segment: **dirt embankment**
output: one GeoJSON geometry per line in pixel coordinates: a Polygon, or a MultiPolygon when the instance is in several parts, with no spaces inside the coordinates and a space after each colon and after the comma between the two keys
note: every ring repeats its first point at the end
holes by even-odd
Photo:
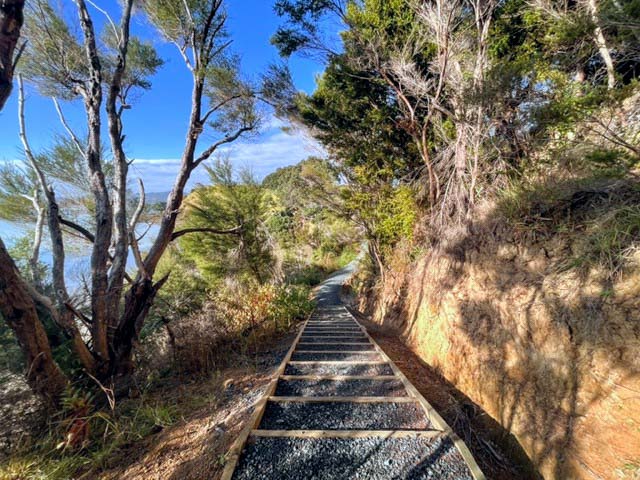
{"type": "MultiPolygon", "coordinates": [[[[410,348],[425,362],[495,419],[507,438],[512,434],[545,479],[640,479],[640,270],[637,266],[612,277],[595,268],[577,268],[571,262],[583,234],[576,224],[565,231],[551,224],[544,234],[521,237],[516,227],[500,219],[495,210],[487,209],[482,220],[476,223],[467,237],[421,256],[409,264],[407,252],[398,252],[383,284],[369,290],[360,300],[359,309],[370,314],[377,324],[400,335],[410,348]]],[[[545,212],[547,219],[553,224],[554,212],[545,212]]],[[[592,221],[594,212],[581,212],[592,221]]]]}

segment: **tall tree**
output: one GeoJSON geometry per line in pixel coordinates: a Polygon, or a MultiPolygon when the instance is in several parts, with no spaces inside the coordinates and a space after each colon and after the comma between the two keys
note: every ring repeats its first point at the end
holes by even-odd
{"type": "Polygon", "coordinates": [[[184,237],[180,242],[186,257],[192,259],[213,284],[230,276],[237,278],[250,277],[261,285],[272,279],[274,262],[271,242],[264,224],[265,216],[264,190],[255,180],[249,171],[241,171],[236,175],[230,162],[225,159],[219,159],[210,167],[205,167],[210,179],[210,186],[202,186],[194,190],[187,199],[182,224],[183,231],[201,230],[201,233],[184,237]]]}
{"type": "MultiPolygon", "coordinates": [[[[97,33],[92,16],[93,5],[81,0],[74,0],[79,38],[72,33],[75,28],[48,0],[34,0],[30,5],[26,32],[29,42],[25,57],[24,74],[43,94],[68,100],[80,99],[85,110],[87,138],[82,140],[65,118],[61,104],[54,100],[63,126],[80,158],[80,168],[85,169],[93,219],[87,226],[62,217],[55,195],[56,186],[38,156],[29,148],[24,100],[20,102],[21,135],[29,163],[36,176],[39,194],[46,200],[49,234],[53,242],[55,302],[21,282],[17,288],[47,308],[59,327],[73,342],[78,358],[88,372],[104,381],[111,381],[119,391],[125,390],[133,365],[133,349],[156,294],[167,278],[155,279],[156,265],[172,240],[192,232],[174,231],[181,209],[185,186],[193,171],[221,147],[258,128],[261,116],[257,107],[258,88],[240,78],[238,59],[227,51],[231,41],[226,30],[227,15],[222,0],[193,0],[181,3],[165,0],[141,1],[142,9],[167,40],[175,44],[193,78],[191,108],[181,166],[161,219],[157,237],[148,253],[144,256],[137,246],[136,225],[144,209],[144,189],[142,183],[138,206],[132,212],[127,190],[129,160],[124,149],[125,130],[124,113],[132,106],[128,100],[135,88],[149,89],[149,78],[162,63],[150,46],[130,34],[134,0],[123,1],[119,22],[95,6],[96,11],[107,16],[104,34],[97,33]],[[64,274],[65,249],[63,227],[84,238],[92,244],[89,309],[85,312],[70,301],[64,274]],[[199,151],[199,139],[207,128],[219,138],[199,151]],[[102,139],[102,125],[105,121],[107,126],[111,161],[106,161],[102,139]],[[127,257],[132,250],[138,270],[133,276],[126,273],[127,257]],[[82,323],[88,328],[91,339],[88,343],[80,330],[82,323]]],[[[23,326],[16,320],[9,323],[16,332],[23,326]]]]}

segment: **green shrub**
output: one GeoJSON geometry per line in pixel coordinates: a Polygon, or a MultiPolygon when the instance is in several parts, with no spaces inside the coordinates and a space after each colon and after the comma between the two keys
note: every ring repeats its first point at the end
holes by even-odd
{"type": "Polygon", "coordinates": [[[209,286],[200,275],[194,264],[183,256],[176,247],[172,247],[165,253],[160,262],[157,273],[158,278],[169,275],[167,282],[159,292],[154,303],[150,316],[141,333],[143,339],[155,332],[164,321],[173,321],[198,311],[202,308],[207,299],[209,286]]]}
{"type": "Polygon", "coordinates": [[[322,282],[327,275],[327,272],[318,265],[312,264],[300,269],[298,269],[289,275],[288,280],[291,284],[296,284],[310,286],[315,286],[322,282]]]}
{"type": "Polygon", "coordinates": [[[286,285],[288,286],[279,287],[272,303],[269,314],[277,326],[289,328],[294,321],[305,319],[315,308],[314,302],[310,300],[310,290],[308,286],[302,285],[286,285]]]}
{"type": "Polygon", "coordinates": [[[631,156],[628,152],[617,149],[596,149],[587,153],[584,158],[587,165],[599,175],[614,177],[621,177],[628,173],[631,168],[637,163],[638,159],[631,156]]]}

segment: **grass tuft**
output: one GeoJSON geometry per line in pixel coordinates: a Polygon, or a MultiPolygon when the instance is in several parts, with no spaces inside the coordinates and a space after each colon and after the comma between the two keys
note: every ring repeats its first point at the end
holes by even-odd
{"type": "Polygon", "coordinates": [[[501,192],[497,209],[511,226],[516,234],[534,241],[560,235],[565,236],[572,251],[562,263],[562,270],[601,268],[610,276],[616,275],[627,269],[636,266],[640,244],[640,183],[634,180],[624,180],[605,178],[588,178],[563,182],[534,184],[515,183],[501,192]]]}

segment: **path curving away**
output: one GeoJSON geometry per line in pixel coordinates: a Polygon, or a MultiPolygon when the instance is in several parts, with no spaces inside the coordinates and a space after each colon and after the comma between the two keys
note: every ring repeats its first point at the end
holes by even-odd
{"type": "Polygon", "coordinates": [[[318,308],[303,326],[264,397],[258,405],[249,424],[231,449],[222,480],[299,480],[303,479],[326,480],[366,479],[370,480],[405,479],[479,480],[485,478],[468,449],[341,303],[339,297],[340,288],[352,271],[352,267],[347,267],[324,282],[317,293],[318,308]]]}

